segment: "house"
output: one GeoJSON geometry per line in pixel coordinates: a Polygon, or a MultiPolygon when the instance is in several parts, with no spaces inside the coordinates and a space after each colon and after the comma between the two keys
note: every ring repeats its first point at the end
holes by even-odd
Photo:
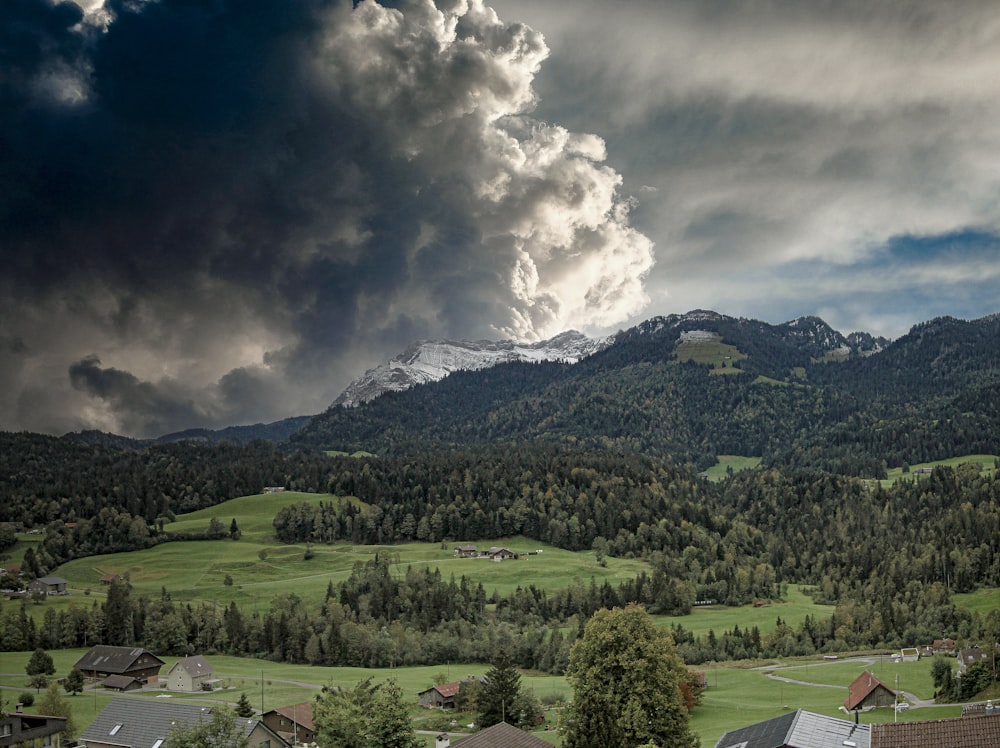
{"type": "Polygon", "coordinates": [[[14,713],[0,715],[0,746],[44,746],[44,748],[59,748],[62,744],[62,734],[66,728],[66,718],[50,716],[25,714],[20,710],[22,705],[18,704],[14,713]]]}
{"type": "Polygon", "coordinates": [[[143,648],[95,645],[82,658],[75,663],[74,668],[81,670],[86,676],[94,680],[107,678],[112,675],[122,675],[134,678],[143,684],[153,684],[157,682],[160,668],[166,663],[143,648]]]}
{"type": "Polygon", "coordinates": [[[454,547],[454,551],[455,555],[461,558],[475,558],[478,554],[477,546],[472,545],[459,545],[454,547]]]}
{"type": "Polygon", "coordinates": [[[939,748],[949,746],[960,746],[964,748],[995,748],[1000,745],[1000,716],[977,716],[971,717],[890,723],[872,725],[871,748],[939,748]]]}
{"type": "Polygon", "coordinates": [[[957,657],[959,665],[959,674],[964,673],[969,666],[979,662],[984,662],[989,661],[989,654],[988,650],[984,650],[977,645],[977,646],[959,651],[957,657]]]}
{"type": "Polygon", "coordinates": [[[953,639],[946,638],[946,639],[933,640],[932,649],[935,653],[948,654],[955,653],[956,645],[953,639]]]}
{"type": "Polygon", "coordinates": [[[428,708],[453,709],[457,706],[457,700],[463,686],[469,685],[476,682],[482,683],[486,680],[481,676],[470,676],[459,681],[446,684],[436,685],[419,693],[418,697],[419,705],[428,708]]]}
{"type": "Polygon", "coordinates": [[[516,559],[518,555],[508,548],[504,547],[491,547],[486,554],[491,561],[500,562],[506,559],[516,559]]]}
{"type": "MultiPolygon", "coordinates": [[[[548,742],[505,722],[501,722],[476,733],[456,740],[454,744],[455,748],[552,748],[552,743],[548,742]]],[[[435,748],[451,748],[450,739],[448,735],[440,735],[436,741],[435,748]]]]}
{"type": "Polygon", "coordinates": [[[297,745],[303,743],[312,743],[315,739],[315,729],[313,719],[313,702],[304,702],[298,704],[278,708],[265,713],[261,718],[264,724],[270,729],[278,734],[290,745],[297,745]]]}
{"type": "Polygon", "coordinates": [[[817,714],[800,709],[759,723],[725,733],[715,744],[715,748],[842,748],[847,745],[856,748],[870,748],[870,726],[853,721],[817,714]]]}
{"type": "Polygon", "coordinates": [[[892,707],[896,701],[896,694],[869,671],[865,671],[849,685],[849,695],[844,702],[844,706],[848,711],[861,710],[866,710],[879,707],[892,707]]]}
{"type": "Polygon", "coordinates": [[[68,581],[60,577],[50,576],[41,577],[31,582],[28,586],[28,591],[31,593],[39,592],[46,595],[64,595],[68,594],[67,587],[68,581]]]}
{"type": "Polygon", "coordinates": [[[204,690],[212,690],[210,688],[221,681],[212,677],[215,671],[202,655],[196,655],[179,660],[171,666],[166,675],[167,679],[167,688],[172,691],[187,692],[194,692],[204,690]]]}
{"type": "Polygon", "coordinates": [[[100,582],[103,585],[108,586],[115,582],[119,582],[123,580],[119,574],[106,574],[101,577],[100,582]]]}
{"type": "MultiPolygon", "coordinates": [[[[113,698],[79,738],[79,743],[86,748],[160,748],[175,727],[192,726],[212,719],[212,708],[193,704],[162,703],[132,698],[113,698]]],[[[243,736],[252,748],[288,748],[288,743],[258,720],[237,717],[237,723],[243,736]]]]}

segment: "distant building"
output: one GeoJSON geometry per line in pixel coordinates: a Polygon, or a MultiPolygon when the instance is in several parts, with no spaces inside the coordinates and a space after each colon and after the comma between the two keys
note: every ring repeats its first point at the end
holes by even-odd
{"type": "Polygon", "coordinates": [[[505,547],[491,547],[486,553],[487,557],[492,561],[496,562],[500,562],[504,560],[517,558],[517,554],[510,549],[505,547]]]}
{"type": "Polygon", "coordinates": [[[60,577],[50,576],[45,576],[32,581],[28,586],[28,591],[32,593],[39,592],[46,595],[64,595],[68,594],[67,587],[68,581],[60,577]]]}
{"type": "Polygon", "coordinates": [[[172,691],[187,692],[194,692],[203,690],[207,687],[211,687],[218,683],[219,679],[213,678],[214,670],[201,654],[178,660],[167,672],[167,688],[172,691]]]}
{"type": "Polygon", "coordinates": [[[261,493],[266,494],[283,492],[287,489],[283,486],[267,486],[262,489],[261,493]]]}
{"type": "Polygon", "coordinates": [[[473,545],[458,545],[454,547],[454,554],[461,558],[477,557],[478,553],[477,547],[473,545]]]}
{"type": "Polygon", "coordinates": [[[463,686],[468,686],[474,683],[482,683],[486,680],[481,676],[470,676],[459,681],[445,684],[435,685],[423,691],[418,694],[418,701],[421,706],[428,708],[455,709],[457,705],[457,700],[463,686]]]}
{"type": "Polygon", "coordinates": [[[437,737],[434,748],[552,748],[552,743],[546,741],[505,722],[501,722],[469,736],[464,736],[456,740],[453,747],[450,742],[450,736],[446,734],[437,737]]]}
{"type": "Polygon", "coordinates": [[[143,684],[152,684],[157,682],[160,668],[166,663],[144,648],[95,645],[73,666],[91,679],[102,680],[112,675],[122,675],[131,677],[143,684]]]}

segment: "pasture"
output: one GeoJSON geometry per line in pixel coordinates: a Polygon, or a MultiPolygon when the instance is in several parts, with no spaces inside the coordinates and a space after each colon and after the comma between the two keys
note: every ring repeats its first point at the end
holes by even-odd
{"type": "Polygon", "coordinates": [[[730,470],[734,473],[753,468],[760,464],[762,458],[758,457],[733,455],[718,455],[716,464],[704,471],[705,475],[711,480],[716,482],[723,479],[728,476],[730,470]]]}
{"type": "Polygon", "coordinates": [[[971,612],[977,612],[984,617],[992,611],[1000,610],[1000,588],[989,588],[967,593],[955,593],[952,598],[955,605],[971,612]]]}
{"type": "Polygon", "coordinates": [[[996,469],[996,464],[1000,456],[979,454],[954,457],[938,461],[909,465],[909,472],[904,472],[902,467],[888,469],[887,478],[880,481],[883,487],[891,486],[899,479],[919,480],[927,477],[927,473],[921,473],[916,471],[931,469],[937,466],[946,466],[954,468],[964,464],[970,464],[977,465],[981,474],[988,475],[993,473],[996,469]]]}
{"type": "Polygon", "coordinates": [[[737,361],[745,360],[747,356],[739,351],[735,346],[721,342],[721,336],[714,333],[709,333],[702,337],[694,337],[680,340],[675,347],[677,360],[683,362],[690,361],[711,366],[713,374],[735,374],[741,371],[732,365],[737,361]]]}

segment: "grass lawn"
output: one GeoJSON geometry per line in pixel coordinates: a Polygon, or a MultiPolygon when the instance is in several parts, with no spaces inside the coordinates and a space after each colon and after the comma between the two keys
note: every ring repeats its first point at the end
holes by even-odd
{"type": "Polygon", "coordinates": [[[756,625],[763,635],[776,629],[776,619],[780,618],[794,629],[799,627],[806,615],[824,620],[832,614],[833,606],[815,604],[811,598],[803,593],[799,585],[789,585],[784,600],[759,607],[749,605],[736,608],[719,605],[695,607],[688,616],[653,616],[659,626],[679,625],[697,636],[705,636],[711,629],[717,636],[737,625],[742,629],[751,628],[756,625]]]}
{"type": "Polygon", "coordinates": [[[745,360],[747,356],[739,351],[735,346],[721,342],[721,337],[713,333],[713,339],[697,340],[682,340],[676,346],[675,350],[678,362],[693,361],[697,363],[712,365],[712,374],[734,374],[741,372],[732,365],[737,361],[745,360]]]}
{"type": "Polygon", "coordinates": [[[957,593],[952,596],[953,601],[955,605],[971,612],[976,612],[984,616],[988,613],[994,610],[1000,610],[1000,588],[989,588],[967,593],[957,593]]]}
{"type": "Polygon", "coordinates": [[[885,487],[893,485],[896,480],[903,479],[917,480],[927,478],[927,474],[916,474],[915,471],[922,468],[932,468],[936,466],[948,466],[953,468],[966,463],[978,464],[983,475],[993,474],[996,462],[999,458],[995,455],[966,455],[937,461],[910,465],[908,473],[904,473],[902,468],[892,468],[887,471],[887,479],[881,480],[881,484],[885,487]]]}
{"type": "Polygon", "coordinates": [[[704,472],[709,479],[713,481],[718,481],[728,476],[729,468],[734,473],[747,469],[751,469],[757,466],[761,461],[760,457],[729,455],[719,455],[717,463],[704,472]]]}

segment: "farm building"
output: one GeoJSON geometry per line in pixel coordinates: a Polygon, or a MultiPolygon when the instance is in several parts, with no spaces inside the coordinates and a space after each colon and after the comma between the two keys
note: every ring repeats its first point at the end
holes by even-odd
{"type": "Polygon", "coordinates": [[[187,692],[204,691],[220,681],[213,678],[214,670],[201,654],[178,660],[167,672],[167,688],[172,691],[187,692]]]}
{"type": "Polygon", "coordinates": [[[862,674],[849,685],[849,695],[844,702],[844,706],[848,711],[861,710],[866,710],[879,707],[892,707],[896,701],[896,694],[868,670],[862,674]]]}
{"type": "Polygon", "coordinates": [[[41,577],[31,582],[28,586],[28,591],[32,593],[39,592],[48,595],[64,595],[68,594],[67,587],[68,581],[60,577],[50,576],[41,577]]]}
{"type": "Polygon", "coordinates": [[[452,709],[456,708],[456,702],[463,686],[469,685],[476,682],[480,683],[484,682],[484,677],[470,676],[462,680],[446,684],[435,685],[419,693],[418,698],[420,706],[429,708],[452,709]]]}
{"type": "Polygon", "coordinates": [[[504,560],[517,558],[517,554],[510,549],[505,547],[491,547],[486,553],[487,557],[492,561],[496,562],[500,562],[504,560]]]}
{"type": "Polygon", "coordinates": [[[315,738],[315,729],[313,721],[313,706],[311,701],[278,708],[265,713],[261,718],[265,725],[278,734],[287,742],[292,745],[296,745],[313,742],[315,738]]]}
{"type": "MultiPolygon", "coordinates": [[[[191,704],[167,704],[129,698],[114,698],[101,712],[79,738],[79,743],[86,748],[160,748],[177,726],[192,726],[212,720],[212,708],[191,704]]],[[[259,720],[237,717],[237,723],[250,748],[286,748],[289,744],[259,720]]]]}
{"type": "Polygon", "coordinates": [[[472,545],[458,545],[454,547],[454,554],[461,558],[475,558],[478,554],[477,546],[472,545]]]}
{"type": "Polygon", "coordinates": [[[73,666],[82,671],[87,677],[95,680],[104,679],[112,675],[128,676],[137,680],[143,684],[152,684],[157,682],[160,668],[166,663],[162,660],[143,648],[95,645],[73,666]]]}

